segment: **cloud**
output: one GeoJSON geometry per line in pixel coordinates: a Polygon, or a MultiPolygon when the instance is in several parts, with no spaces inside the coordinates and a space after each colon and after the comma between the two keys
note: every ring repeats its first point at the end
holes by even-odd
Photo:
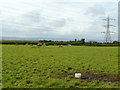
{"type": "Polygon", "coordinates": [[[51,26],[60,27],[64,27],[66,23],[66,20],[64,19],[60,19],[58,20],[54,20],[49,22],[50,27],[51,26]]]}
{"type": "Polygon", "coordinates": [[[96,16],[94,17],[101,15],[105,15],[105,11],[107,11],[104,9],[106,8],[101,5],[92,5],[94,6],[90,7],[87,9],[85,14],[89,14],[93,16],[93,17],[96,16]]]}
{"type": "Polygon", "coordinates": [[[2,24],[4,25],[3,28],[3,36],[9,37],[8,36],[12,37],[33,38],[38,38],[51,39],[55,39],[60,40],[58,39],[66,40],[70,40],[75,38],[79,38],[79,39],[84,37],[88,39],[86,40],[97,40],[101,38],[102,39],[100,36],[100,32],[104,31],[105,29],[101,26],[104,24],[101,19],[106,17],[106,16],[109,12],[112,17],[116,16],[117,12],[118,11],[115,11],[117,7],[115,5],[117,4],[109,3],[98,3],[94,2],[90,3],[80,2],[51,2],[47,3],[43,2],[39,2],[39,0],[35,1],[30,0],[30,2],[26,1],[22,1],[16,0],[18,1],[11,2],[7,2],[1,5],[2,9],[1,7],[0,9],[2,12],[2,24]],[[15,5],[12,6],[10,5],[14,3],[15,5]]]}
{"type": "Polygon", "coordinates": [[[32,11],[26,13],[20,17],[21,19],[20,23],[23,24],[30,24],[39,23],[40,21],[40,12],[36,10],[32,11]]]}

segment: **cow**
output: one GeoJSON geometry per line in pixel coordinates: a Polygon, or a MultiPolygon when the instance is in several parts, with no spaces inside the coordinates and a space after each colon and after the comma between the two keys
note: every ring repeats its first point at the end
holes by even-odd
{"type": "Polygon", "coordinates": [[[63,47],[63,45],[59,45],[59,47],[63,47]]]}

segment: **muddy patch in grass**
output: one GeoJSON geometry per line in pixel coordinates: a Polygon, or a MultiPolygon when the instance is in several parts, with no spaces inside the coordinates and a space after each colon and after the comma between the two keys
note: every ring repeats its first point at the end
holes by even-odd
{"type": "MultiPolygon", "coordinates": [[[[90,72],[84,72],[82,73],[81,71],[82,76],[81,74],[81,78],[77,78],[80,79],[88,81],[97,80],[111,83],[119,83],[120,81],[120,75],[116,75],[104,74],[97,74],[90,72]]],[[[61,73],[59,73],[59,78],[62,79],[62,78],[70,76],[70,78],[75,78],[75,76],[74,76],[76,72],[72,73],[70,73],[66,71],[65,71],[61,73]]]]}

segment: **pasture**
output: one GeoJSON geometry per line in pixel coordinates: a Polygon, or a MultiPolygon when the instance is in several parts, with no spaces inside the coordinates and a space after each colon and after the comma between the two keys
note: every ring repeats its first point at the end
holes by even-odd
{"type": "Polygon", "coordinates": [[[3,66],[2,76],[3,88],[118,88],[118,75],[118,47],[99,47],[79,46],[65,46],[61,47],[55,46],[43,46],[39,47],[39,46],[18,45],[3,45],[2,48],[2,68],[3,66]],[[79,72],[83,75],[81,79],[73,77],[75,72],[79,72]]]}

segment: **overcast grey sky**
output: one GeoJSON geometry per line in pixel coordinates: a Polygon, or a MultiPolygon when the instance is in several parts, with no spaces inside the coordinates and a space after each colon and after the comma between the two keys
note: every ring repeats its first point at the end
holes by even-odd
{"type": "MultiPolygon", "coordinates": [[[[12,39],[17,39],[32,40],[30,39],[37,40],[43,39],[54,40],[71,40],[84,38],[88,41],[103,41],[104,39],[104,34],[101,34],[101,32],[105,31],[105,28],[102,26],[107,23],[101,19],[105,19],[108,15],[112,18],[116,18],[116,21],[112,21],[111,24],[113,24],[117,26],[118,12],[118,4],[117,0],[113,2],[107,1],[95,2],[97,1],[93,0],[93,2],[88,2],[88,0],[84,0],[87,2],[83,2],[82,0],[68,0],[70,1],[64,0],[60,0],[62,1],[56,0],[8,0],[0,0],[0,25],[2,32],[1,34],[0,32],[1,37],[12,39]]],[[[115,32],[115,34],[111,34],[113,40],[117,40],[117,27],[115,28],[111,28],[111,31],[115,32]]]]}

